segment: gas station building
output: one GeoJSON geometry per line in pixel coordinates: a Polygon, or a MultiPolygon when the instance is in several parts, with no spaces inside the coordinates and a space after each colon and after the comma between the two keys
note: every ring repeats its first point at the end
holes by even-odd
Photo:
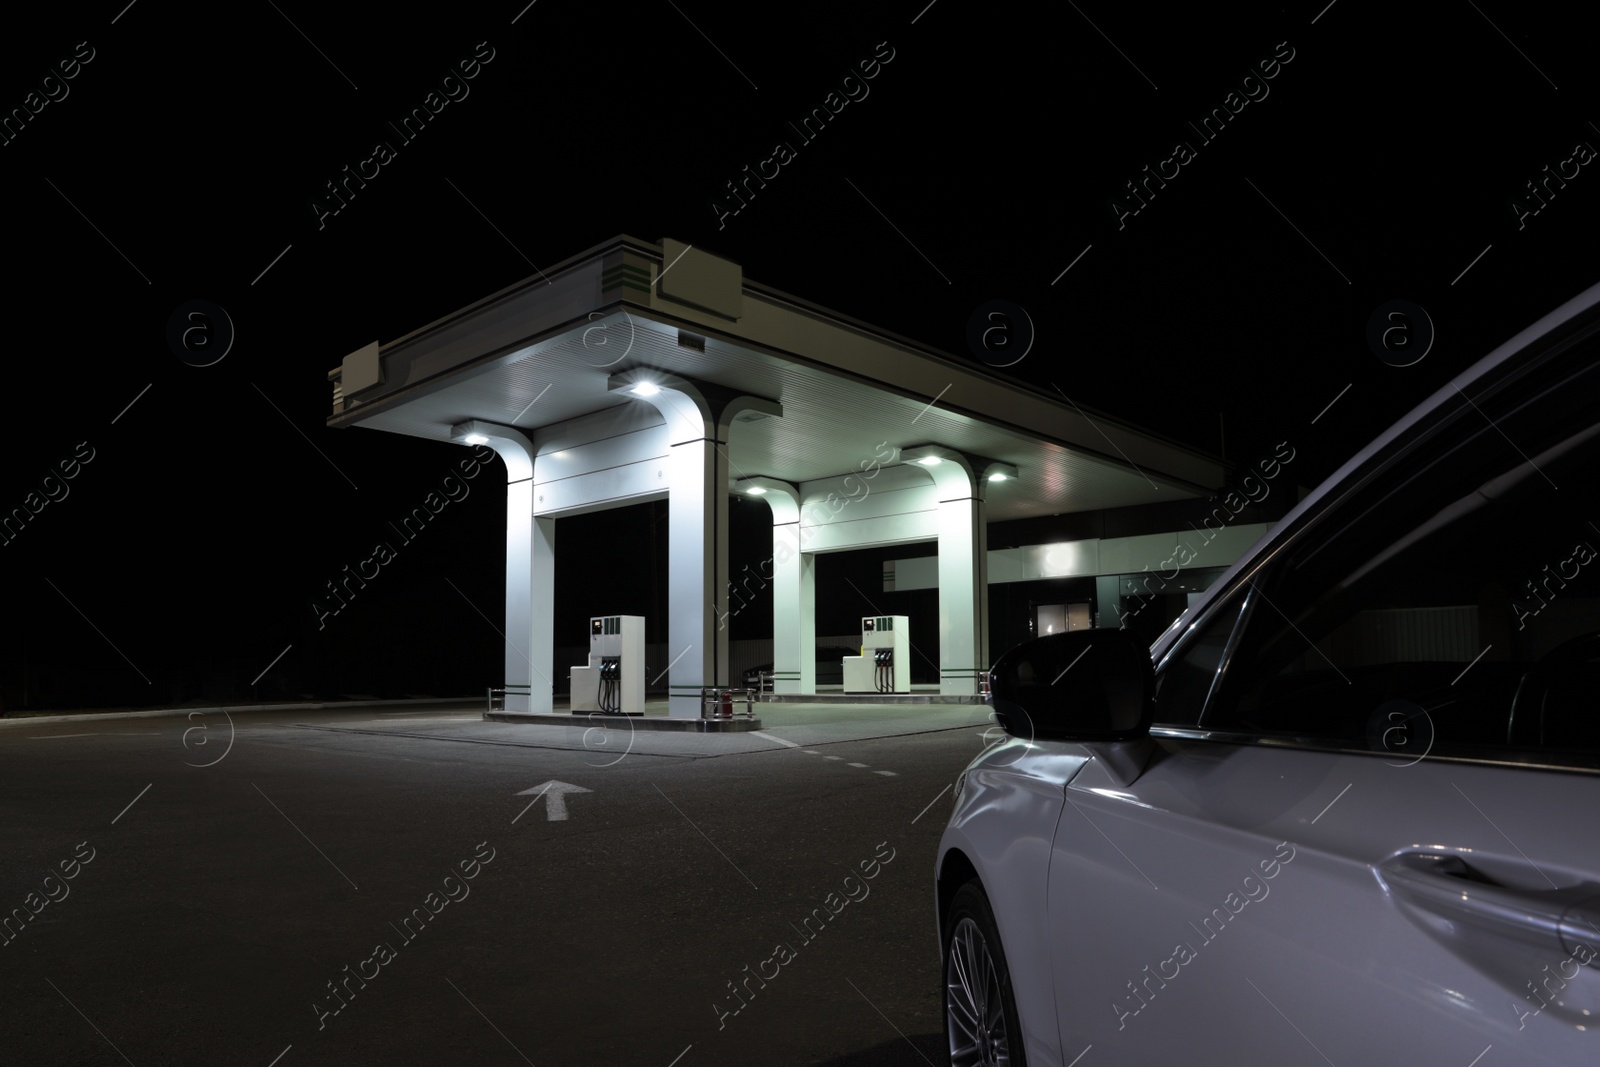
{"type": "MultiPolygon", "coordinates": [[[[1094,577],[1101,626],[1115,626],[1132,577],[1171,568],[1175,543],[1187,542],[1183,567],[1212,569],[1232,562],[1267,529],[1259,522],[1069,541],[989,552],[988,527],[992,522],[1205,498],[1219,491],[1226,475],[1221,461],[1110,419],[1089,417],[1070,401],[750,280],[740,265],[669,238],[657,244],[620,236],[391,342],[367,344],[331,371],[334,428],[361,427],[465,445],[490,445],[507,470],[505,658],[506,711],[550,712],[555,690],[553,581],[558,558],[557,519],[654,500],[667,500],[669,559],[667,622],[669,715],[699,718],[702,687],[730,685],[728,512],[731,494],[747,494],[771,506],[773,548],[760,576],[772,587],[775,693],[815,693],[814,565],[817,554],[934,541],[938,556],[898,561],[890,588],[938,587],[938,619],[910,618],[910,635],[937,626],[939,694],[972,697],[989,662],[989,584],[1061,576],[1094,577]]],[[[1059,360],[1058,381],[1071,395],[1072,368],[1061,353],[1038,351],[1033,358],[1059,360]]]]}

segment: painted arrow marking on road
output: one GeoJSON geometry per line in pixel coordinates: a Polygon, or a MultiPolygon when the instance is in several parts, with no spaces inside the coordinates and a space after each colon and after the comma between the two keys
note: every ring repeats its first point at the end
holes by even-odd
{"type": "Polygon", "coordinates": [[[570,817],[566,802],[566,794],[591,793],[589,789],[571,784],[552,780],[514,795],[524,795],[537,794],[527,807],[513,820],[513,824],[543,797],[548,793],[547,808],[547,821],[565,821],[570,817]]]}

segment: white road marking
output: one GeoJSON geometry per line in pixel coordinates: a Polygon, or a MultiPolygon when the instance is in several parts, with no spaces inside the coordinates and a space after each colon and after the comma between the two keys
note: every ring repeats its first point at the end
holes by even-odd
{"type": "Polygon", "coordinates": [[[772,741],[789,748],[800,748],[799,744],[765,732],[759,731],[749,731],[754,736],[760,737],[766,740],[772,741]]]}
{"type": "Polygon", "coordinates": [[[528,795],[537,793],[523,813],[537,803],[540,798],[548,795],[547,804],[547,821],[568,821],[569,813],[566,802],[566,794],[588,793],[592,790],[576,785],[552,780],[524,791],[515,795],[528,795]]]}
{"type": "Polygon", "coordinates": [[[388,723],[411,722],[437,722],[441,723],[475,721],[481,721],[481,715],[459,716],[446,718],[434,717],[394,718],[363,720],[338,720],[328,724],[334,726],[377,725],[388,723]]]}

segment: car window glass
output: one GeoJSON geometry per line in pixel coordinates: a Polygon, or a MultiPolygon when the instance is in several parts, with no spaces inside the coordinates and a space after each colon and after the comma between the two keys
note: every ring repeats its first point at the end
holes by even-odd
{"type": "Polygon", "coordinates": [[[1476,404],[1463,403],[1443,427],[1353,494],[1254,579],[1255,604],[1205,727],[1315,745],[1362,749],[1405,760],[1431,753],[1600,766],[1600,487],[1600,377],[1591,347],[1568,355],[1536,382],[1525,377],[1476,404]]]}
{"type": "Polygon", "coordinates": [[[1216,607],[1174,651],[1157,676],[1157,690],[1154,722],[1161,725],[1183,727],[1196,725],[1217,680],[1244,601],[1243,593],[1234,593],[1216,607]]]}

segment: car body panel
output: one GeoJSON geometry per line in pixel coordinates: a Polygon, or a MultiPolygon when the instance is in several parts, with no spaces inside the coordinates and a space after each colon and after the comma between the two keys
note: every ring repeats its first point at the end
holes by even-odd
{"type": "Polygon", "coordinates": [[[959,851],[979,871],[1006,871],[1006,877],[984,880],[1013,980],[1028,1062],[1039,1067],[1060,1067],[1055,1050],[1057,1030],[1047,941],[1027,926],[1025,917],[1044,914],[1047,880],[1056,825],[1063,808],[1066,784],[1092,757],[1082,745],[1040,745],[1009,737],[990,747],[969,766],[939,848],[940,866],[935,880],[943,873],[952,851],[959,851]]]}
{"type": "Polygon", "coordinates": [[[1600,1017],[1600,970],[1576,965],[1558,935],[1507,938],[1473,927],[1474,909],[1440,908],[1387,875],[1396,854],[1448,852],[1522,882],[1532,901],[1550,886],[1592,885],[1600,863],[1600,841],[1575,840],[1568,812],[1594,811],[1600,780],[1586,775],[1440,761],[1405,764],[1369,756],[1165,739],[1140,779],[1117,790],[1093,785],[1087,769],[1070,784],[1053,851],[1047,913],[1063,1051],[1094,1045],[1097,1064],[1144,1064],[1200,1047],[1216,1062],[1317,1062],[1469,1063],[1491,1043],[1525,1064],[1570,1064],[1595,1055],[1595,1036],[1580,1029],[1600,1017]],[[1527,986],[1558,974],[1560,1000],[1547,1006],[1527,986]]]}
{"type": "MultiPolygon", "coordinates": [[[[1092,1047],[1093,1063],[1476,1063],[1492,1047],[1498,1062],[1550,1065],[1593,1061],[1600,1022],[1600,836],[1592,827],[1600,802],[1600,773],[1533,756],[1449,755],[1395,760],[1393,752],[1357,751],[1308,740],[1222,733],[1169,706],[1144,743],[1147,760],[1068,742],[1034,742],[1020,768],[1052,768],[1051,754],[1081,760],[1071,774],[971,774],[940,852],[961,847],[993,899],[1031,1062],[1069,1063],[1092,1047]],[[1038,849],[1057,780],[1064,787],[1042,876],[1038,849]],[[1056,1034],[1044,1038],[1039,990],[1051,990],[1056,1034]]],[[[1185,655],[1226,677],[1236,636],[1204,646],[1189,638],[1251,627],[1246,588],[1325,536],[1321,523],[1354,489],[1405,465],[1438,428],[1456,436],[1470,397],[1523,374],[1529,355],[1566,350],[1592,361],[1599,285],[1552,311],[1467,369],[1345,463],[1212,585],[1150,648],[1158,678],[1185,655]]],[[[1374,509],[1359,521],[1384,530],[1384,514],[1374,509]]]]}

